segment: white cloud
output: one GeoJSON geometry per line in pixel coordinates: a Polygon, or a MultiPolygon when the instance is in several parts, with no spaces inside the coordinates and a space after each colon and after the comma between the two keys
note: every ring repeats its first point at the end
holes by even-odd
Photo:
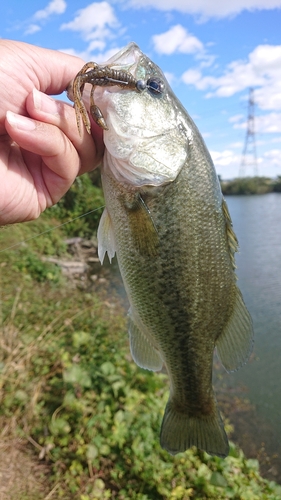
{"type": "Polygon", "coordinates": [[[188,70],[182,75],[182,80],[188,85],[193,85],[198,89],[200,89],[200,82],[202,79],[202,74],[200,70],[196,68],[192,68],[188,70]]]}
{"type": "Polygon", "coordinates": [[[104,1],[99,3],[95,2],[82,9],[77,12],[73,20],[67,23],[62,24],[61,30],[70,30],[78,32],[88,43],[88,45],[83,52],[78,52],[72,48],[60,50],[64,52],[81,57],[85,61],[93,60],[98,63],[106,62],[111,57],[119,51],[121,47],[116,47],[106,50],[107,42],[110,39],[116,38],[116,30],[120,25],[111,6],[108,2],[104,1]]]}
{"type": "MultiPolygon", "coordinates": [[[[256,144],[258,155],[258,175],[273,177],[280,173],[281,165],[281,150],[276,148],[268,150],[269,144],[281,143],[281,113],[274,112],[266,114],[255,116],[254,128],[256,133],[256,144]],[[278,136],[269,139],[267,134],[274,134],[278,136]],[[266,139],[261,138],[263,135],[266,139]]],[[[222,152],[215,151],[212,154],[218,173],[224,178],[229,179],[240,175],[239,169],[241,162],[241,153],[239,157],[235,152],[238,147],[241,152],[244,145],[240,142],[228,145],[230,149],[222,152]]],[[[246,132],[247,122],[242,115],[235,115],[229,119],[229,122],[234,124],[234,129],[244,129],[246,132]]],[[[250,163],[246,168],[245,175],[254,175],[253,167],[250,163]]],[[[247,162],[252,160],[252,149],[250,149],[247,162]]]]}
{"type": "Polygon", "coordinates": [[[229,118],[229,122],[231,123],[238,124],[236,123],[241,122],[241,120],[245,120],[245,116],[241,114],[236,114],[238,115],[235,115],[229,118]]]}
{"type": "Polygon", "coordinates": [[[31,35],[41,30],[40,24],[44,23],[51,15],[56,14],[62,14],[65,12],[67,5],[65,0],[51,0],[44,9],[36,11],[34,15],[33,15],[31,19],[24,23],[27,27],[24,32],[25,35],[31,35]]]}
{"type": "Polygon", "coordinates": [[[274,167],[275,167],[275,176],[276,174],[280,175],[281,161],[281,150],[279,149],[271,149],[273,150],[269,150],[264,153],[264,163],[266,163],[266,162],[274,167]]]}
{"type": "Polygon", "coordinates": [[[277,109],[281,110],[281,80],[277,79],[272,79],[265,85],[259,89],[255,89],[255,98],[257,103],[261,109],[266,110],[277,109]]]}
{"type": "Polygon", "coordinates": [[[49,17],[50,15],[55,14],[62,14],[65,12],[67,5],[65,1],[66,0],[53,0],[44,8],[46,9],[39,10],[34,14],[33,19],[36,20],[43,20],[49,17]]]}
{"type": "MultiPolygon", "coordinates": [[[[255,118],[255,129],[258,134],[277,134],[275,133],[281,134],[281,113],[273,112],[254,117],[255,118]]],[[[240,117],[233,117],[228,121],[234,123],[234,129],[245,129],[247,125],[245,121],[245,116],[244,118],[240,117]]]]}
{"type": "Polygon", "coordinates": [[[112,37],[112,33],[109,29],[116,28],[119,24],[112,8],[108,2],[104,1],[99,3],[93,3],[78,11],[76,17],[68,23],[62,24],[61,29],[64,30],[70,30],[79,32],[85,40],[95,40],[97,39],[104,40],[109,37],[112,37]]]}
{"type": "Polygon", "coordinates": [[[165,54],[170,55],[177,52],[188,54],[201,53],[204,51],[204,47],[201,41],[197,38],[191,34],[182,26],[179,24],[174,26],[164,33],[157,35],[152,36],[155,51],[161,54],[165,54]]]}
{"type": "Polygon", "coordinates": [[[99,50],[97,51],[102,51],[105,49],[106,45],[105,41],[99,40],[94,40],[92,41],[91,41],[87,49],[88,52],[91,53],[94,51],[99,50]]]}
{"type": "Polygon", "coordinates": [[[200,16],[200,18],[204,20],[212,17],[216,18],[220,18],[237,15],[244,10],[252,11],[255,10],[267,10],[277,8],[281,8],[281,0],[199,0],[130,0],[126,0],[126,5],[138,8],[145,7],[150,7],[158,9],[162,11],[169,11],[176,10],[182,12],[200,16]]]}
{"type": "Polygon", "coordinates": [[[254,66],[251,61],[246,62],[240,61],[235,61],[229,64],[224,74],[218,78],[209,76],[207,77],[203,77],[200,83],[201,88],[207,89],[208,88],[215,88],[214,92],[210,92],[207,96],[229,97],[252,86],[263,86],[266,82],[266,76],[262,73],[261,69],[254,66]]]}
{"type": "MultiPolygon", "coordinates": [[[[242,155],[233,150],[235,145],[231,145],[230,148],[220,151],[212,150],[210,151],[217,173],[224,179],[232,179],[240,175],[240,168],[242,155]]],[[[280,173],[281,163],[281,149],[272,149],[264,152],[260,152],[258,160],[258,175],[262,176],[275,177],[280,173]]],[[[245,169],[245,175],[248,176],[253,175],[253,165],[248,164],[245,169]]]]}
{"type": "MultiPolygon", "coordinates": [[[[194,85],[197,89],[209,92],[205,96],[227,97],[239,92],[244,91],[250,87],[254,88],[254,99],[256,104],[255,123],[255,129],[258,139],[262,134],[281,135],[281,46],[260,45],[253,50],[245,61],[234,61],[228,65],[222,75],[217,77],[206,75],[201,68],[191,68],[182,75],[182,80],[189,85],[194,85]]],[[[226,149],[222,151],[215,151],[211,153],[218,173],[225,179],[230,179],[238,176],[241,160],[241,156],[233,144],[226,149]]],[[[275,149],[265,152],[264,149],[268,147],[269,139],[263,144],[257,140],[258,152],[258,174],[273,177],[280,173],[281,163],[281,150],[275,149]]],[[[246,109],[244,114],[238,114],[228,119],[235,129],[246,130],[247,126],[246,109]]],[[[248,166],[246,175],[253,175],[253,168],[248,166]]]]}
{"type": "Polygon", "coordinates": [[[250,53],[247,60],[239,60],[231,62],[226,68],[223,74],[217,77],[211,76],[204,76],[201,68],[192,68],[188,70],[182,75],[182,79],[186,84],[193,85],[199,90],[209,91],[205,97],[229,97],[250,87],[255,87],[255,100],[257,105],[264,110],[281,110],[281,45],[259,45],[250,53]]]}
{"type": "Polygon", "coordinates": [[[86,62],[90,61],[94,61],[100,64],[100,63],[104,63],[118,52],[120,51],[122,47],[116,47],[106,50],[105,52],[95,53],[90,50],[89,49],[91,45],[91,43],[88,48],[84,51],[79,52],[72,48],[70,48],[58,49],[62,52],[75,56],[79,57],[85,61],[86,62]]]}
{"type": "Polygon", "coordinates": [[[274,46],[270,45],[259,45],[250,53],[247,61],[235,61],[230,64],[223,75],[217,79],[208,77],[206,81],[206,86],[216,87],[215,94],[219,96],[229,96],[246,88],[251,87],[259,87],[266,88],[266,94],[260,91],[257,96],[259,105],[265,109],[272,109],[268,102],[269,98],[275,104],[275,100],[272,92],[277,85],[281,107],[281,45],[274,46]]]}
{"type": "Polygon", "coordinates": [[[225,167],[237,163],[239,164],[241,160],[241,154],[239,155],[235,154],[232,150],[228,150],[220,151],[210,151],[213,161],[216,167],[216,168],[221,167],[225,167]]]}
{"type": "Polygon", "coordinates": [[[27,35],[33,34],[41,30],[41,27],[37,24],[30,24],[26,30],[25,30],[24,34],[27,35]]]}
{"type": "Polygon", "coordinates": [[[243,142],[239,141],[233,143],[232,144],[231,142],[230,147],[235,149],[239,149],[239,151],[241,151],[243,147],[243,142]]]}

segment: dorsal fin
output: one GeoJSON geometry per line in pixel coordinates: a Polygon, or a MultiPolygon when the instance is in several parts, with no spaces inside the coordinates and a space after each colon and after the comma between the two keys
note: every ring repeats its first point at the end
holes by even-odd
{"type": "Polygon", "coordinates": [[[226,203],[224,199],[222,201],[222,209],[225,221],[226,227],[226,233],[229,250],[230,255],[232,264],[234,270],[236,269],[235,258],[235,254],[238,250],[239,244],[236,236],[233,229],[231,217],[226,203]]]}

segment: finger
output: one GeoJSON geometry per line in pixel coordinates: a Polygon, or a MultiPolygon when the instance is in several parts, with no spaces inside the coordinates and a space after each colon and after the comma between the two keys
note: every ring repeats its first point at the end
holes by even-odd
{"type": "Polygon", "coordinates": [[[71,105],[65,102],[56,100],[35,89],[28,97],[26,103],[27,110],[30,116],[40,121],[55,125],[61,129],[74,145],[78,152],[81,163],[81,169],[79,174],[92,170],[100,164],[104,150],[103,139],[103,131],[93,122],[92,129],[92,135],[88,134],[83,126],[81,136],[79,135],[77,124],[75,110],[71,105]]]}
{"type": "Polygon", "coordinates": [[[70,82],[82,67],[85,62],[81,59],[58,51],[41,48],[26,43],[9,40],[0,39],[0,60],[1,70],[0,91],[1,95],[0,108],[0,134],[5,134],[4,122],[7,109],[26,116],[25,102],[27,95],[31,92],[34,87],[48,94],[59,94],[65,90],[70,82]]]}
{"type": "Polygon", "coordinates": [[[57,50],[53,50],[35,46],[27,43],[17,41],[1,39],[0,47],[1,55],[1,69],[11,68],[15,76],[14,80],[18,91],[22,88],[31,91],[34,86],[50,95],[59,94],[65,90],[70,82],[80,70],[85,62],[80,58],[57,50]],[[25,85],[21,85],[21,78],[17,78],[18,75],[24,78],[25,85]]]}
{"type": "Polygon", "coordinates": [[[50,206],[57,202],[69,188],[75,179],[80,169],[80,160],[76,149],[72,143],[62,131],[56,126],[34,120],[11,112],[7,112],[5,125],[8,133],[13,140],[22,148],[22,153],[26,161],[27,167],[33,178],[36,188],[42,195],[46,197],[47,202],[46,206],[50,206]],[[38,162],[39,157],[42,161],[38,162]]]}

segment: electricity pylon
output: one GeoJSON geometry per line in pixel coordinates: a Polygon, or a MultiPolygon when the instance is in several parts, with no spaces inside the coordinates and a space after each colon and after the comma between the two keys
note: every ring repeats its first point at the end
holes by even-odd
{"type": "Polygon", "coordinates": [[[255,112],[254,89],[250,87],[249,92],[248,109],[247,128],[244,147],[240,166],[239,175],[241,177],[245,176],[246,166],[251,165],[253,166],[253,170],[254,176],[258,176],[258,167],[256,146],[255,135],[255,112]]]}

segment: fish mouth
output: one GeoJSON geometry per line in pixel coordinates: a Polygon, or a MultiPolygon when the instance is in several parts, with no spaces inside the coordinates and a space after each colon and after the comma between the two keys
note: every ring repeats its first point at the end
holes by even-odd
{"type": "Polygon", "coordinates": [[[153,71],[154,64],[150,60],[141,50],[135,42],[131,42],[108,60],[104,63],[101,64],[101,66],[109,66],[113,69],[120,71],[128,72],[138,80],[144,79],[148,77],[153,71]]]}
{"type": "Polygon", "coordinates": [[[135,42],[131,42],[108,60],[106,63],[101,64],[101,66],[111,66],[113,69],[126,71],[130,72],[134,76],[136,76],[136,72],[140,58],[144,55],[143,54],[138,46],[135,42]]]}

